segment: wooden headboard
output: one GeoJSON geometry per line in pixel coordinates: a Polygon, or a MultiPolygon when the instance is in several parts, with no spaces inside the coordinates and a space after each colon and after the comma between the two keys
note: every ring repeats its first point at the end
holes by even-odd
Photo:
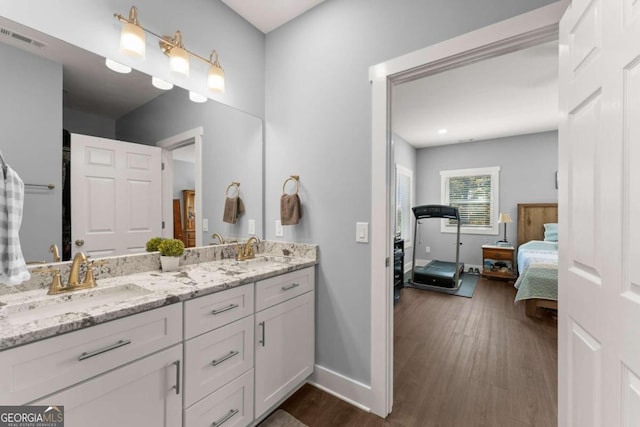
{"type": "Polygon", "coordinates": [[[517,204],[518,209],[517,242],[518,246],[530,240],[544,240],[544,223],[557,223],[558,219],[558,207],[557,203],[532,203],[530,204],[517,204]]]}

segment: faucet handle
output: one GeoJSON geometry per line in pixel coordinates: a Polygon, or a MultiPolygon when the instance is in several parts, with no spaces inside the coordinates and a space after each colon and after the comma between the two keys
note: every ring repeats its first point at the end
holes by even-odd
{"type": "Polygon", "coordinates": [[[47,294],[49,295],[53,295],[61,293],[65,291],[64,287],[61,280],[60,270],[53,268],[46,268],[42,269],[37,269],[38,272],[54,272],[47,294]]]}

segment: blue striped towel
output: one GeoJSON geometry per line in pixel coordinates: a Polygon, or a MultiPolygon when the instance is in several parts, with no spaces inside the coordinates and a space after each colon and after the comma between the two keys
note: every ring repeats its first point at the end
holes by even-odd
{"type": "Polygon", "coordinates": [[[6,178],[3,180],[2,174],[0,174],[0,282],[10,285],[17,285],[25,281],[30,279],[30,274],[26,266],[21,249],[19,237],[19,231],[21,224],[23,211],[24,189],[24,184],[16,172],[8,166],[6,166],[6,178]]]}

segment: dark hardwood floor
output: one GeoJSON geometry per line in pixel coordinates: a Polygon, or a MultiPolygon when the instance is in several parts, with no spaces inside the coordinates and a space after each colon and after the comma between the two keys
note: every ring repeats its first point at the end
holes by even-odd
{"type": "Polygon", "coordinates": [[[404,288],[402,298],[394,313],[394,404],[392,412],[385,420],[363,411],[312,386],[306,384],[280,407],[309,426],[340,426],[503,427],[556,426],[557,410],[557,322],[552,312],[544,311],[539,319],[527,318],[523,305],[514,305],[515,288],[506,282],[480,279],[472,299],[404,288]]]}

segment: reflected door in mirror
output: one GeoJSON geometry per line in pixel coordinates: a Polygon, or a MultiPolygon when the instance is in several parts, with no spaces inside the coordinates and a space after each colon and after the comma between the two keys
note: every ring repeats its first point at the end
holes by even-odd
{"type": "Polygon", "coordinates": [[[71,134],[71,196],[73,253],[81,251],[94,257],[121,255],[144,252],[146,242],[152,237],[161,235],[162,214],[161,205],[161,148],[77,134],[71,134]]]}

